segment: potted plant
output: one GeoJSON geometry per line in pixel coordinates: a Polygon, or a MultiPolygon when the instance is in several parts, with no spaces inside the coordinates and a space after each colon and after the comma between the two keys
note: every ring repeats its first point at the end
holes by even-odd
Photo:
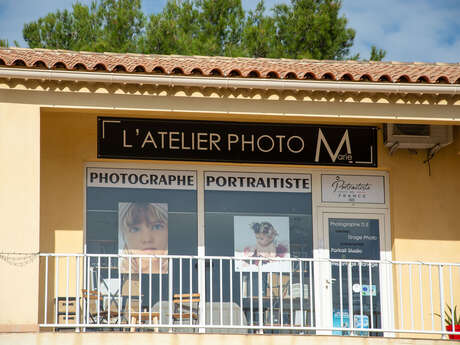
{"type": "MultiPolygon", "coordinates": [[[[446,307],[445,316],[446,330],[450,332],[454,330],[455,332],[459,332],[460,333],[460,314],[457,314],[457,306],[455,306],[453,312],[451,307],[448,304],[446,307]]],[[[449,334],[449,339],[455,339],[460,340],[460,334],[453,334],[449,334]]],[[[440,317],[442,316],[439,314],[434,314],[436,315],[440,317]]]]}

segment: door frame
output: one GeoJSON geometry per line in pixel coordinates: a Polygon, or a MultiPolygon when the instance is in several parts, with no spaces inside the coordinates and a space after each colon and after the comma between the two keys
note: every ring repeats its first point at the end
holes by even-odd
{"type": "MultiPolygon", "coordinates": [[[[329,234],[328,219],[333,217],[354,219],[355,218],[364,218],[377,219],[379,223],[380,251],[380,261],[388,262],[392,260],[390,222],[389,211],[385,209],[338,207],[333,207],[319,206],[317,209],[317,220],[316,235],[319,241],[316,241],[321,247],[316,250],[315,259],[321,260],[315,264],[315,271],[319,273],[318,278],[315,282],[315,291],[322,291],[322,294],[317,294],[316,303],[317,317],[317,326],[329,330],[318,333],[331,335],[333,322],[332,298],[331,277],[331,267],[328,261],[330,257],[329,234]]],[[[380,285],[381,325],[382,329],[392,329],[394,324],[394,316],[392,311],[394,310],[393,290],[393,282],[391,265],[380,265],[379,273],[380,277],[380,285]]]]}

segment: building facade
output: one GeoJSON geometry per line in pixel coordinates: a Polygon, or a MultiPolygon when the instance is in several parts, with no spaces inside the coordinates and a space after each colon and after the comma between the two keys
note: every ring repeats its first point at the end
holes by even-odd
{"type": "Polygon", "coordinates": [[[93,53],[14,48],[0,50],[0,155],[2,159],[0,211],[3,218],[0,268],[5,280],[1,287],[0,340],[39,341],[55,330],[72,331],[52,333],[55,337],[87,337],[102,342],[113,334],[88,332],[92,330],[126,331],[121,336],[136,339],[182,339],[181,332],[191,332],[205,341],[215,341],[216,334],[243,333],[252,337],[227,336],[239,342],[258,341],[268,333],[284,341],[312,339],[331,342],[338,335],[355,342],[372,335],[390,342],[409,337],[441,339],[449,335],[445,319],[435,316],[455,307],[460,298],[456,286],[460,279],[460,237],[457,222],[460,189],[459,170],[460,67],[456,64],[315,61],[93,53]]]}

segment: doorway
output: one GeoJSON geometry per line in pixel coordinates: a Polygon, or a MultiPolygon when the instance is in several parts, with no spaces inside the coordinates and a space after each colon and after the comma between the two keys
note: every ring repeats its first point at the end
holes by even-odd
{"type": "Polygon", "coordinates": [[[318,291],[323,291],[319,299],[322,306],[321,321],[325,328],[332,329],[332,335],[368,335],[379,336],[371,329],[382,329],[390,323],[391,289],[391,265],[384,262],[391,259],[391,254],[388,249],[388,243],[386,227],[387,221],[386,213],[370,209],[342,209],[324,208],[319,212],[320,234],[323,238],[324,248],[319,252],[323,261],[318,264],[318,270],[321,274],[318,291]]]}

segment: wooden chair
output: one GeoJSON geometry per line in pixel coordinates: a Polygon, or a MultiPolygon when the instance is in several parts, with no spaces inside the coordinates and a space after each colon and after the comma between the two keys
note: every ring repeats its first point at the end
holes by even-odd
{"type": "Polygon", "coordinates": [[[189,294],[173,294],[174,311],[172,315],[173,321],[190,320],[194,323],[198,321],[198,313],[200,298],[200,293],[195,293],[189,294]]]}
{"type": "MultiPolygon", "coordinates": [[[[146,323],[150,324],[154,326],[154,332],[158,332],[158,328],[157,325],[159,324],[160,314],[159,312],[152,312],[145,311],[141,312],[131,312],[131,324],[146,323]]],[[[135,327],[131,327],[129,331],[134,332],[135,331],[135,327]]]]}

